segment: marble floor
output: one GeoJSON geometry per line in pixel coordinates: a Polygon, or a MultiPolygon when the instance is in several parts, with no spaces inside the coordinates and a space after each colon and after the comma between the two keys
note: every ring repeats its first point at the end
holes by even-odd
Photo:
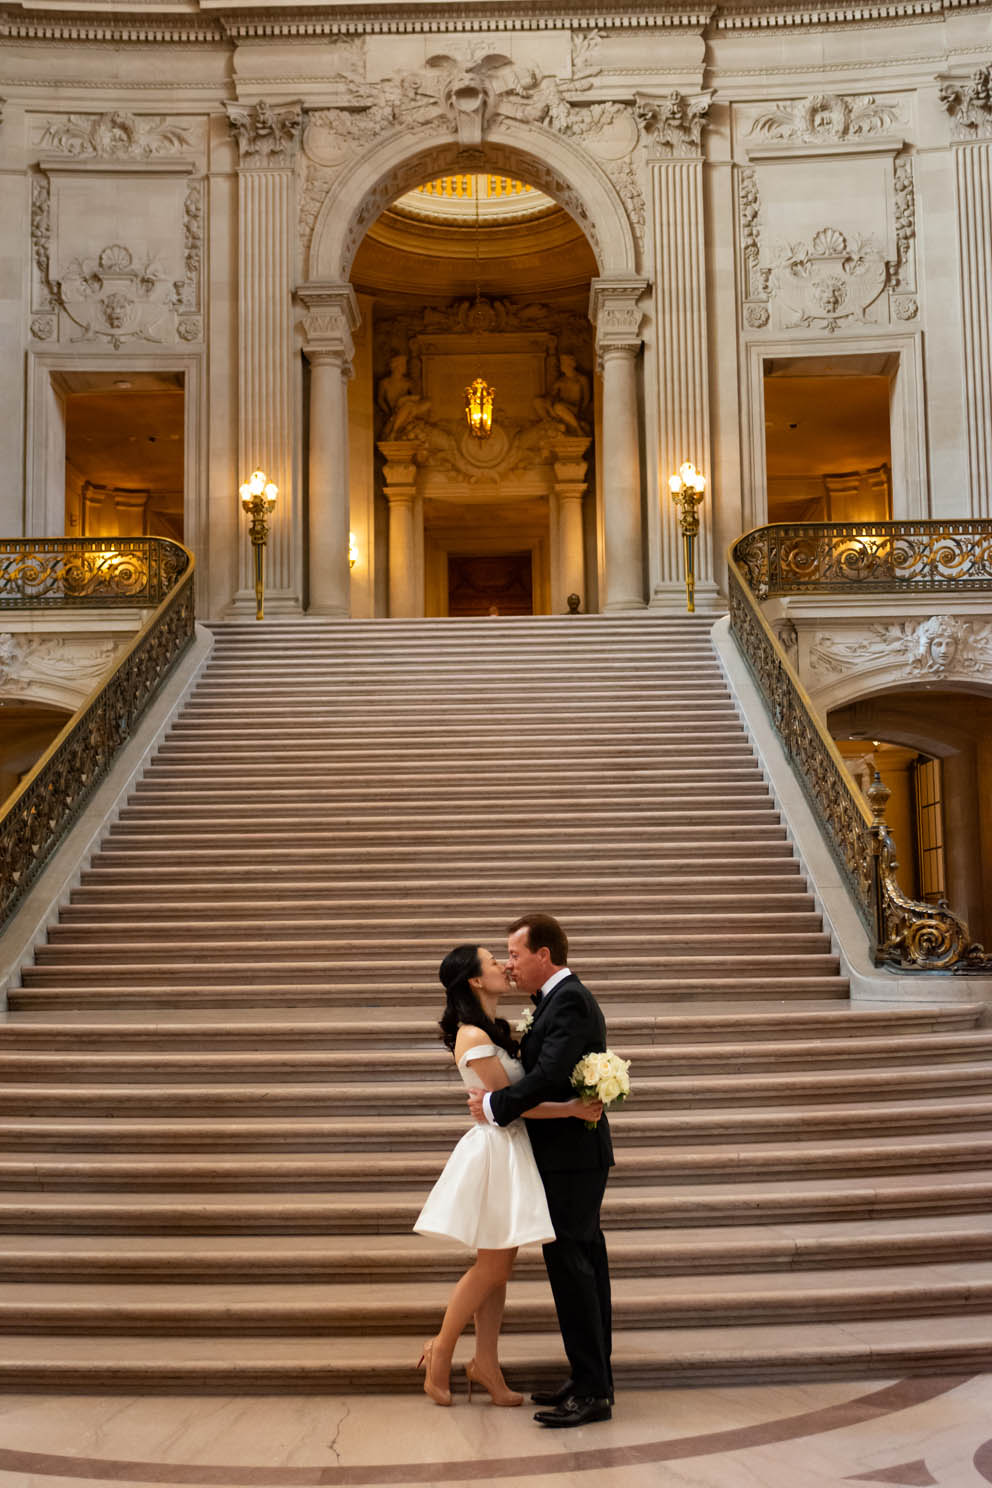
{"type": "Polygon", "coordinates": [[[446,1485],[519,1485],[526,1488],[594,1488],[621,1482],[629,1488],[832,1488],[844,1484],[884,1484],[917,1488],[978,1488],[992,1482],[992,1375],[625,1392],[619,1399],[613,1421],[562,1433],[539,1429],[527,1408],[502,1411],[457,1395],[455,1408],[439,1409],[420,1396],[179,1397],[6,1395],[0,1398],[0,1488],[140,1488],[150,1484],[219,1485],[223,1488],[307,1488],[311,1485],[446,1485]]]}

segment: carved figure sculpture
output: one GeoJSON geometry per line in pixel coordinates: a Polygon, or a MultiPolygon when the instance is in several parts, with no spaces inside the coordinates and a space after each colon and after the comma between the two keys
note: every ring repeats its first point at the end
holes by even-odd
{"type": "Polygon", "coordinates": [[[408,373],[408,357],[404,354],[397,354],[390,358],[390,372],[380,380],[377,389],[377,407],[387,418],[380,437],[387,440],[400,438],[403,431],[407,429],[407,438],[412,436],[412,424],[428,421],[431,411],[431,401],[419,396],[408,373]]]}
{"type": "Polygon", "coordinates": [[[534,408],[541,419],[551,419],[576,435],[587,436],[590,432],[589,425],[579,416],[589,403],[591,394],[589,380],[584,374],[577,370],[575,357],[564,353],[560,359],[560,374],[552,385],[548,395],[534,398],[534,408]]]}

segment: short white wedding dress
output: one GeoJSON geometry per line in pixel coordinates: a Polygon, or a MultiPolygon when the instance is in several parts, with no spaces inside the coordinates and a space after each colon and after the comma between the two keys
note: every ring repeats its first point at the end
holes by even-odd
{"type": "MultiPolygon", "coordinates": [[[[450,1237],[473,1249],[507,1249],[529,1243],[550,1241],[555,1238],[545,1194],[524,1121],[518,1119],[505,1127],[474,1123],[455,1147],[413,1227],[417,1233],[450,1237]]],[[[470,1066],[473,1060],[496,1056],[512,1084],[524,1077],[522,1066],[504,1050],[490,1043],[469,1048],[457,1065],[467,1089],[485,1088],[470,1066]]]]}

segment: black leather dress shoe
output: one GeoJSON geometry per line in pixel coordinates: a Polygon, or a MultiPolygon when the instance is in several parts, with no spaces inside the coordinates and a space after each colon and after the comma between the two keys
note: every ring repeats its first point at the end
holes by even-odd
{"type": "Polygon", "coordinates": [[[555,1408],[537,1411],[533,1418],[543,1426],[553,1429],[575,1427],[611,1419],[612,1409],[608,1398],[590,1398],[570,1396],[555,1408]]]}
{"type": "Polygon", "coordinates": [[[573,1394],[575,1386],[573,1381],[570,1377],[557,1389],[539,1390],[532,1393],[531,1400],[536,1404],[543,1407],[559,1406],[573,1394]]]}

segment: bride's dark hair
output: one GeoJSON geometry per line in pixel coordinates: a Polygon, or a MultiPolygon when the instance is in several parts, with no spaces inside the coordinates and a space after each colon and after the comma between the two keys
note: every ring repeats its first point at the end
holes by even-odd
{"type": "Polygon", "coordinates": [[[447,1048],[453,1052],[458,1029],[463,1023],[477,1027],[486,1033],[494,1044],[516,1057],[519,1048],[505,1019],[490,1020],[470,984],[470,978],[481,976],[482,971],[478,945],[464,944],[456,947],[446,955],[439,969],[439,978],[446,991],[446,1004],[439,1022],[442,1040],[447,1048]]]}

